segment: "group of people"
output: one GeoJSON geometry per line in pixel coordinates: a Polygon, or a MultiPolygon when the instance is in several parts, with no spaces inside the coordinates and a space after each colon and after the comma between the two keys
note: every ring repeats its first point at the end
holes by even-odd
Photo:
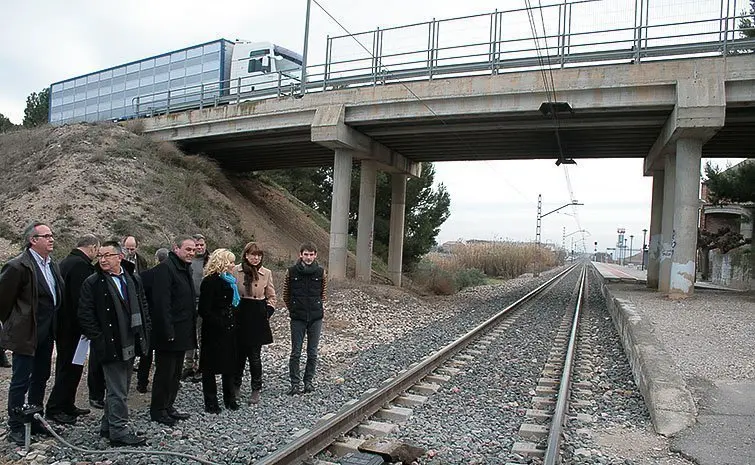
{"type": "MultiPolygon", "coordinates": [[[[101,242],[94,234],[83,235],[69,255],[58,264],[51,258],[55,239],[50,226],[34,221],[24,231],[24,251],[4,265],[0,274],[0,353],[12,351],[12,374],[8,395],[8,441],[24,445],[24,410],[28,405],[41,407],[51,371],[52,350],[56,348],[55,380],[45,408],[45,417],[59,424],[75,424],[78,416],[90,414],[92,410],[75,406],[76,393],[84,370],[78,355],[88,343],[88,381],[90,406],[104,409],[99,434],[115,446],[141,446],[147,442],[129,427],[127,401],[136,357],[140,358],[137,371],[137,391],[147,393],[153,354],[155,368],[151,387],[150,419],[171,426],[191,416],[174,408],[182,377],[191,376],[201,380],[206,413],[221,413],[215,375],[221,375],[223,403],[227,409],[238,410],[244,370],[248,361],[251,378],[250,404],[259,403],[263,384],[261,347],[274,341],[269,321],[278,306],[272,271],[262,265],[265,254],[256,242],[247,243],[238,264],[233,252],[222,247],[208,254],[204,235],[177,236],[170,249],[158,249],[155,255],[157,266],[149,267],[134,236],[101,242]]],[[[289,361],[290,395],[312,392],[326,295],[326,272],[317,262],[317,249],[311,242],[301,245],[298,262],[288,269],[283,286],[283,300],[289,312],[292,348],[289,361]],[[305,337],[307,341],[307,359],[303,376],[299,365],[305,337]]],[[[36,421],[32,423],[32,434],[50,434],[36,421]]]]}

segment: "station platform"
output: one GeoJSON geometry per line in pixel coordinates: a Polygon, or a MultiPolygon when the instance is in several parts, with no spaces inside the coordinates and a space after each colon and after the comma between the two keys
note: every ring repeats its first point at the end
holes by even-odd
{"type": "MultiPolygon", "coordinates": [[[[616,264],[612,264],[592,261],[592,263],[606,282],[647,283],[647,270],[641,270],[635,266],[624,266],[616,264]]],[[[704,281],[696,281],[694,285],[696,289],[723,290],[721,291],[743,292],[740,290],[704,281]]]]}
{"type": "Polygon", "coordinates": [[[601,292],[606,298],[610,314],[620,336],[638,387],[644,398],[656,432],[671,438],[670,449],[698,465],[755,465],[755,356],[755,294],[697,282],[694,294],[686,299],[674,300],[646,286],[644,271],[617,265],[593,262],[596,272],[602,279],[601,292]]]}

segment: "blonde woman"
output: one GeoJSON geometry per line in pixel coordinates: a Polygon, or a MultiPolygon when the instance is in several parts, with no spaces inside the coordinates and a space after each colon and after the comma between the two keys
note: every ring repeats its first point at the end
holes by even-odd
{"type": "Polygon", "coordinates": [[[206,412],[216,414],[221,412],[217,394],[216,374],[222,374],[223,401],[226,407],[234,411],[239,408],[236,397],[233,382],[237,367],[236,326],[234,312],[240,301],[240,295],[233,272],[235,264],[235,256],[229,250],[220,248],[212,253],[204,269],[204,277],[202,281],[198,311],[203,320],[199,367],[202,374],[202,385],[206,412]]]}
{"type": "Polygon", "coordinates": [[[241,264],[235,267],[234,272],[237,281],[241,299],[237,313],[238,361],[235,383],[236,393],[240,390],[244,369],[248,359],[250,368],[252,394],[249,403],[254,404],[259,402],[262,385],[262,373],[261,350],[262,346],[273,342],[273,338],[269,320],[273,313],[276,303],[276,295],[271,271],[262,265],[264,254],[255,242],[248,242],[244,248],[241,264]]]}

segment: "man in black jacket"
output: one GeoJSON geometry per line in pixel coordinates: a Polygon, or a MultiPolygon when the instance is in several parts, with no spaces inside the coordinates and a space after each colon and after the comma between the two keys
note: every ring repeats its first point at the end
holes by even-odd
{"type": "MultiPolygon", "coordinates": [[[[137,391],[141,393],[148,392],[149,375],[153,359],[153,348],[150,347],[148,354],[140,357],[137,373],[137,391]]],[[[152,300],[153,294],[153,290],[155,267],[145,270],[139,275],[142,281],[147,302],[150,309],[155,306],[152,300]]],[[[168,258],[169,250],[165,248],[160,248],[155,253],[155,259],[158,264],[162,263],[168,258]]]]}
{"type": "Polygon", "coordinates": [[[177,421],[189,418],[189,414],[175,411],[174,404],[180,385],[180,380],[185,351],[197,348],[195,293],[192,277],[191,264],[195,254],[195,240],[190,236],[179,236],[174,242],[172,251],[167,260],[156,266],[153,278],[153,288],[161,290],[152,294],[153,308],[150,309],[153,323],[153,345],[155,352],[155,369],[150,410],[151,420],[170,426],[174,425],[177,421]]]}
{"type": "Polygon", "coordinates": [[[313,392],[314,388],[313,380],[315,375],[319,341],[321,333],[324,310],[323,305],[327,295],[326,276],[325,270],[316,262],[317,252],[314,243],[306,242],[300,248],[300,257],[296,264],[289,268],[284,282],[283,297],[289,311],[292,349],[289,361],[289,371],[291,387],[287,394],[292,395],[313,392]],[[302,347],[305,336],[307,340],[307,360],[303,377],[304,387],[301,387],[302,379],[300,368],[300,362],[302,347]]]}
{"type": "Polygon", "coordinates": [[[106,391],[105,406],[100,428],[100,435],[109,439],[112,446],[141,446],[145,444],[145,438],[135,435],[128,427],[128,410],[127,401],[134,357],[146,353],[149,346],[149,316],[141,282],[134,272],[133,264],[125,260],[122,248],[117,241],[108,241],[103,243],[99,250],[97,272],[85,280],[82,286],[78,314],[81,331],[91,342],[91,350],[101,362],[105,377],[106,391]]]}
{"type": "Polygon", "coordinates": [[[66,258],[61,261],[60,266],[61,275],[65,285],[65,293],[62,306],[57,315],[56,351],[57,355],[55,373],[55,382],[46,406],[46,416],[57,423],[72,424],[77,416],[90,413],[89,409],[78,408],[74,404],[78,387],[82,376],[83,366],[72,364],[73,357],[81,337],[77,313],[81,287],[86,278],[95,272],[95,267],[91,264],[98,252],[100,242],[98,238],[90,233],[81,237],[74,248],[66,258]]]}

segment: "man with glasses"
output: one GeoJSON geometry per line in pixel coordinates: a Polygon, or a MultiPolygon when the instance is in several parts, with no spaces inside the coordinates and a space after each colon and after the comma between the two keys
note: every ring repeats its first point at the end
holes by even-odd
{"type": "Polygon", "coordinates": [[[129,412],[127,402],[134,357],[146,354],[148,349],[149,315],[141,281],[135,273],[133,264],[125,260],[120,244],[116,241],[106,241],[100,247],[96,272],[85,280],[82,286],[78,314],[81,331],[91,342],[90,348],[102,365],[105,379],[106,395],[103,415],[100,428],[100,435],[109,439],[112,446],[143,446],[147,440],[134,434],[128,427],[129,412]]]}
{"type": "Polygon", "coordinates": [[[195,293],[192,276],[191,266],[196,247],[194,239],[190,236],[179,236],[174,242],[172,250],[164,262],[156,266],[153,278],[153,288],[160,292],[153,292],[151,314],[153,325],[152,337],[154,350],[155,368],[150,409],[151,420],[172,427],[177,421],[189,418],[190,414],[178,412],[173,406],[180,386],[181,373],[186,351],[197,348],[195,293]]]}
{"type": "MultiPolygon", "coordinates": [[[[42,407],[47,381],[50,377],[54,332],[54,316],[64,302],[64,284],[58,266],[50,257],[54,247],[54,236],[48,225],[40,222],[32,222],[24,231],[24,251],[5,265],[0,272],[0,319],[2,326],[0,333],[0,345],[12,351],[12,375],[8,391],[8,441],[24,446],[25,433],[21,408],[26,403],[42,407]]],[[[33,422],[32,433],[48,434],[41,424],[33,422]]]]}
{"type": "Polygon", "coordinates": [[[60,424],[74,424],[77,416],[90,413],[89,409],[75,407],[76,393],[82,376],[83,366],[72,363],[75,352],[81,337],[77,314],[81,287],[84,281],[96,271],[92,263],[98,253],[100,242],[98,238],[90,233],[79,238],[76,246],[60,264],[61,275],[64,281],[65,292],[62,306],[56,317],[57,321],[56,346],[57,355],[55,373],[55,381],[46,406],[46,417],[60,424]]]}

